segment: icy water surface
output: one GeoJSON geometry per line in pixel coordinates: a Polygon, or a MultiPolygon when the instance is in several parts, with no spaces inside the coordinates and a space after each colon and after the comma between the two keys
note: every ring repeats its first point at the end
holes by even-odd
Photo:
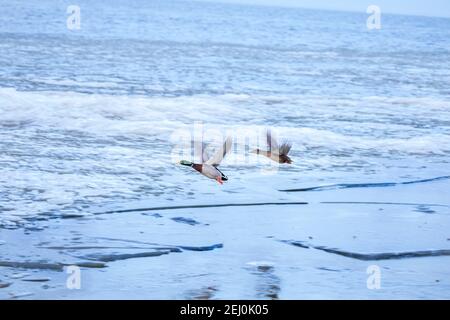
{"type": "MultiPolygon", "coordinates": [[[[382,30],[366,29],[366,14],[174,1],[77,1],[82,13],[81,30],[67,30],[66,1],[14,2],[0,1],[0,228],[0,247],[6,284],[12,262],[26,263],[44,260],[58,268],[82,261],[107,262],[112,278],[129,282],[131,291],[152,270],[169,272],[155,286],[164,298],[232,298],[395,297],[395,286],[402,297],[449,297],[448,256],[427,257],[450,249],[445,228],[449,226],[450,122],[450,19],[383,15],[382,30]],[[194,138],[198,127],[204,127],[206,141],[214,150],[228,133],[234,137],[233,151],[220,166],[230,179],[222,186],[174,163],[181,140],[194,138]],[[367,262],[353,266],[352,258],[317,249],[318,246],[363,254],[413,253],[412,262],[421,259],[417,270],[395,259],[384,267],[398,270],[389,279],[390,290],[375,296],[365,286],[367,262]],[[274,171],[270,162],[247,153],[270,126],[282,138],[291,139],[293,164],[274,171]],[[114,250],[112,240],[99,240],[99,236],[152,243],[151,251],[165,254],[138,253],[124,241],[114,250]],[[211,207],[158,210],[153,208],[195,205],[285,203],[309,204],[263,205],[248,207],[211,207]],[[218,260],[225,266],[215,274],[204,270],[207,281],[200,281],[194,273],[201,262],[214,269],[218,260]],[[30,243],[30,256],[19,257],[15,253],[31,236],[43,239],[30,243]],[[353,272],[358,268],[358,286],[353,288],[343,279],[353,272]],[[123,263],[140,270],[140,276],[122,275],[123,263]],[[186,277],[188,291],[177,295],[177,281],[186,277]],[[185,275],[171,268],[176,263],[192,265],[185,275]],[[249,290],[238,287],[245,278],[260,289],[249,290]],[[225,281],[227,266],[235,270],[234,276],[225,281]],[[295,291],[302,272],[304,290],[295,291]],[[417,251],[426,252],[424,258],[413,257],[417,251]],[[65,247],[59,252],[41,247],[65,247]],[[102,248],[68,249],[77,246],[102,248]],[[294,245],[305,242],[307,249],[294,245]],[[398,275],[407,272],[407,281],[398,275]],[[299,262],[311,259],[305,267],[299,262]],[[120,210],[115,214],[96,214],[120,210]],[[211,246],[211,250],[194,250],[211,246]]],[[[123,297],[114,287],[91,283],[88,291],[65,293],[66,297],[123,297]]],[[[26,289],[38,297],[53,297],[54,291],[26,289]]],[[[23,287],[15,281],[9,288],[13,298],[23,287]]],[[[147,295],[138,292],[136,297],[158,298],[157,290],[147,295]]]]}

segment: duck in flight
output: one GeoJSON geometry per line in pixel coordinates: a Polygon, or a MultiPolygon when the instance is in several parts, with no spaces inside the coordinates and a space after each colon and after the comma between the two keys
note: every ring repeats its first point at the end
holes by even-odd
{"type": "Polygon", "coordinates": [[[203,175],[211,179],[216,180],[219,184],[223,184],[223,181],[227,181],[228,177],[221,172],[218,167],[225,156],[230,150],[232,145],[232,138],[228,136],[222,147],[211,157],[208,156],[206,149],[204,144],[199,145],[196,142],[196,151],[200,151],[201,163],[194,163],[189,161],[183,160],[178,163],[182,165],[191,167],[203,175]]]}
{"type": "Polygon", "coordinates": [[[266,132],[268,151],[257,149],[250,152],[265,156],[276,162],[281,163],[291,164],[292,161],[288,154],[292,146],[292,144],[288,142],[283,142],[280,147],[275,138],[272,134],[270,129],[266,132]]]}

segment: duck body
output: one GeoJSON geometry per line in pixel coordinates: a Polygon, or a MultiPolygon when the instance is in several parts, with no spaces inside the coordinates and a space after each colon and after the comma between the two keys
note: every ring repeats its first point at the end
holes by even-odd
{"type": "Polygon", "coordinates": [[[187,161],[183,161],[179,164],[192,167],[192,168],[208,178],[215,180],[221,184],[223,184],[223,181],[227,181],[228,177],[221,172],[217,167],[204,163],[205,164],[200,164],[192,163],[187,161]]]}
{"type": "Polygon", "coordinates": [[[215,167],[211,165],[206,164],[202,164],[200,173],[209,178],[217,180],[219,177],[223,180],[227,180],[223,173],[215,167]]]}
{"type": "Polygon", "coordinates": [[[261,149],[257,149],[253,152],[256,153],[256,154],[265,156],[276,162],[283,164],[290,164],[292,163],[292,159],[288,156],[284,154],[280,154],[275,152],[260,150],[261,149]]]}

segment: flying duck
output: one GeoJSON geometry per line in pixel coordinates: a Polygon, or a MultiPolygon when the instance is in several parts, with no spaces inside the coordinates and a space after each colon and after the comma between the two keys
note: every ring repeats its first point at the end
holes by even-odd
{"type": "Polygon", "coordinates": [[[288,142],[283,142],[279,147],[276,139],[272,135],[270,128],[266,133],[267,139],[268,150],[266,151],[258,149],[251,151],[251,153],[256,153],[256,154],[265,156],[276,162],[281,163],[291,164],[292,161],[288,154],[292,146],[292,144],[288,142]]]}
{"type": "Polygon", "coordinates": [[[196,147],[197,151],[201,151],[201,163],[194,163],[190,161],[183,160],[178,163],[185,166],[189,166],[208,178],[216,180],[219,184],[223,184],[223,181],[228,181],[228,177],[221,172],[218,168],[219,164],[225,156],[230,150],[232,145],[232,137],[227,137],[222,147],[211,157],[209,157],[206,151],[204,143],[199,146],[197,144],[196,147]]]}

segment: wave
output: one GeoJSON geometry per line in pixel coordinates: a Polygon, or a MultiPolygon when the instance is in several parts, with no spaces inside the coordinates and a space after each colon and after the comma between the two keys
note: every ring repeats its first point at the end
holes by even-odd
{"type": "Polygon", "coordinates": [[[439,181],[445,180],[449,180],[450,176],[441,176],[439,177],[402,182],[393,182],[371,183],[346,183],[327,185],[311,187],[292,189],[288,189],[280,190],[278,191],[285,192],[301,192],[316,191],[320,191],[340,189],[363,188],[372,188],[389,187],[393,187],[401,185],[421,184],[424,183],[439,181]]]}
{"type": "MultiPolygon", "coordinates": [[[[276,94],[253,94],[189,95],[177,97],[97,94],[53,91],[22,91],[11,88],[0,88],[0,161],[3,165],[0,180],[0,227],[14,227],[25,222],[25,218],[79,216],[92,208],[113,203],[128,203],[145,199],[175,199],[182,203],[208,193],[203,177],[174,168],[173,156],[178,149],[184,153],[185,142],[196,135],[195,124],[200,123],[208,134],[206,143],[212,147],[221,143],[225,134],[233,135],[236,146],[222,165],[233,175],[233,185],[260,173],[259,169],[271,168],[264,158],[248,153],[248,147],[265,147],[265,128],[271,126],[280,139],[289,139],[293,143],[292,154],[294,165],[280,168],[279,173],[286,172],[284,185],[290,185],[299,178],[295,173],[306,174],[305,181],[312,181],[318,172],[337,172],[340,177],[343,172],[369,173],[382,172],[388,168],[398,169],[405,175],[425,163],[443,168],[437,172],[448,172],[450,146],[447,103],[437,98],[415,98],[401,99],[374,97],[363,99],[352,97],[347,98],[276,94]],[[195,196],[189,195],[187,189],[180,186],[180,176],[185,179],[198,182],[195,196]]],[[[387,184],[357,185],[336,185],[331,188],[380,187],[387,184]]],[[[271,185],[268,190],[278,189],[280,185],[271,185]]],[[[309,190],[330,188],[319,186],[309,190]]],[[[251,199],[255,194],[249,193],[247,198],[251,199]]]]}
{"type": "Polygon", "coordinates": [[[443,204],[429,203],[418,203],[396,202],[392,202],[372,201],[324,201],[319,203],[324,204],[345,204],[368,205],[384,205],[407,206],[416,206],[419,212],[429,213],[433,213],[435,212],[431,210],[427,207],[446,207],[450,208],[450,205],[443,204]]]}
{"type": "Polygon", "coordinates": [[[94,214],[104,214],[123,213],[149,211],[174,210],[179,209],[205,208],[226,207],[236,207],[259,206],[265,206],[288,205],[304,205],[309,204],[306,202],[266,202],[262,203],[235,203],[217,204],[195,205],[170,206],[141,208],[129,209],[100,212],[94,214]]]}
{"type": "Polygon", "coordinates": [[[399,259],[410,258],[429,257],[446,256],[450,256],[450,249],[424,250],[397,252],[368,253],[362,253],[354,252],[333,248],[322,246],[318,246],[307,243],[303,241],[287,240],[280,240],[280,242],[286,243],[294,246],[303,248],[307,249],[311,248],[329,253],[335,254],[349,258],[365,261],[373,261],[386,260],[399,259]]]}

